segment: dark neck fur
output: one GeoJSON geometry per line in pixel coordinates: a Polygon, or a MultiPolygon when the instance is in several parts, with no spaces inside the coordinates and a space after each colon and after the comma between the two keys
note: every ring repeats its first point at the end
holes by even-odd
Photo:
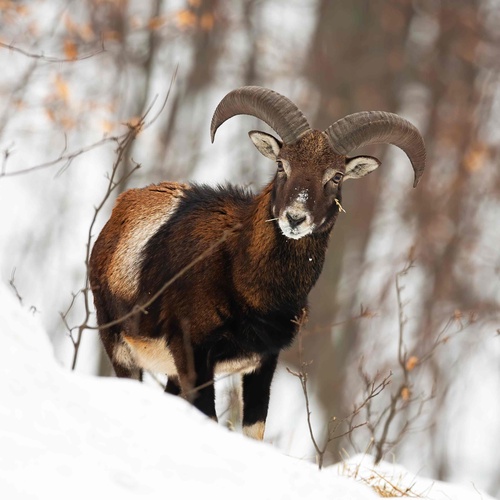
{"type": "Polygon", "coordinates": [[[266,310],[289,305],[299,309],[306,306],[307,296],[321,273],[329,237],[329,232],[310,235],[297,240],[289,239],[283,235],[276,221],[269,221],[273,218],[271,210],[272,182],[254,199],[254,203],[244,220],[242,230],[238,237],[240,249],[236,252],[235,265],[239,281],[236,285],[238,292],[244,295],[247,302],[257,308],[266,310]]]}

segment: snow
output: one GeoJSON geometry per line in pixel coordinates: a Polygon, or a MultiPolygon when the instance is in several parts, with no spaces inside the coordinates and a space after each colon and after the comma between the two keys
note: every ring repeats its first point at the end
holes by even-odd
{"type": "MultiPolygon", "coordinates": [[[[0,374],[4,387],[0,404],[0,498],[19,499],[42,498],[118,498],[122,499],[191,498],[198,494],[206,498],[262,498],[360,500],[380,498],[364,479],[376,475],[370,457],[360,456],[320,471],[311,463],[286,456],[268,444],[253,441],[212,422],[180,398],[167,395],[134,381],[94,377],[71,372],[56,363],[48,337],[36,317],[24,310],[9,289],[0,284],[0,374]]],[[[389,476],[400,485],[409,480],[413,492],[419,492],[429,499],[488,499],[487,495],[479,493],[472,485],[460,487],[418,478],[398,466],[383,463],[377,470],[380,476],[389,476]]]]}
{"type": "Polygon", "coordinates": [[[333,467],[339,474],[356,479],[364,484],[368,484],[381,492],[384,498],[409,497],[414,498],[438,500],[483,500],[492,498],[480,491],[470,482],[458,485],[421,477],[410,472],[400,465],[383,462],[376,466],[373,462],[373,457],[366,455],[357,455],[333,467]]]}

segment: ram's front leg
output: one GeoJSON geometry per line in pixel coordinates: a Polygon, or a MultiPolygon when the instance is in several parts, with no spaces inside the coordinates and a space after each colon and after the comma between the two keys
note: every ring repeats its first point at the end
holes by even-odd
{"type": "Polygon", "coordinates": [[[264,438],[265,424],[269,405],[270,389],[277,362],[278,355],[271,355],[264,358],[260,367],[255,371],[243,376],[243,431],[245,435],[260,440],[264,438]]]}

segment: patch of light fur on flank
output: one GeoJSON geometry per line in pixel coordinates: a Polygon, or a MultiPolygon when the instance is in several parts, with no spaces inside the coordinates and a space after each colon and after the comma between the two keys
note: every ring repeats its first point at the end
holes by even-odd
{"type": "Polygon", "coordinates": [[[172,354],[166,345],[164,338],[150,339],[136,339],[129,337],[124,337],[124,341],[128,348],[133,359],[134,365],[146,370],[156,373],[161,373],[169,376],[173,376],[178,374],[172,354]]]}
{"type": "Polygon", "coordinates": [[[123,342],[116,344],[113,350],[113,361],[119,364],[124,367],[129,368],[136,368],[137,366],[133,355],[130,348],[127,343],[123,342]]]}
{"type": "Polygon", "coordinates": [[[159,229],[164,224],[173,216],[176,211],[182,198],[176,196],[171,198],[171,203],[165,206],[165,210],[154,213],[147,213],[147,216],[141,218],[137,217],[135,224],[129,232],[121,237],[114,254],[111,260],[109,284],[112,292],[116,294],[123,299],[133,299],[138,286],[140,270],[142,262],[142,253],[146,245],[150,239],[159,229]]]}
{"type": "MultiPolygon", "coordinates": [[[[126,367],[138,367],[156,373],[160,373],[170,376],[176,376],[178,373],[172,353],[166,344],[163,338],[151,339],[139,339],[123,336],[123,343],[118,344],[115,348],[113,355],[116,361],[126,367]]],[[[247,358],[237,359],[217,363],[214,371],[218,374],[238,373],[243,374],[254,372],[259,366],[261,361],[261,357],[255,354],[247,358]]]]}
{"type": "Polygon", "coordinates": [[[261,362],[261,357],[255,354],[247,358],[237,359],[220,362],[216,364],[215,369],[216,374],[229,373],[236,373],[245,374],[254,372],[259,366],[261,362]]]}
{"type": "Polygon", "coordinates": [[[245,426],[243,427],[243,431],[244,435],[257,440],[263,440],[264,436],[265,428],[265,423],[261,421],[262,422],[256,422],[256,423],[249,426],[245,426]]]}

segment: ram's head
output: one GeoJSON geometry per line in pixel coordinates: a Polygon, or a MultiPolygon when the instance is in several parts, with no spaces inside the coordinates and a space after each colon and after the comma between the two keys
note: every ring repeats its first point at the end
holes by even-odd
{"type": "Polygon", "coordinates": [[[316,232],[330,231],[334,223],[340,206],[342,184],[344,180],[361,178],[381,165],[378,159],[368,156],[347,156],[353,151],[365,145],[376,143],[389,143],[399,147],[408,155],[414,171],[414,188],[417,184],[425,168],[425,147],[420,133],[410,122],[395,114],[379,111],[371,111],[355,113],[338,120],[324,131],[311,129],[304,115],[289,99],[269,89],[251,86],[237,89],[227,94],[217,107],[212,120],[211,135],[213,141],[217,128],[230,117],[241,114],[252,115],[264,121],[279,135],[279,139],[265,132],[251,131],[249,135],[256,147],[263,155],[276,162],[277,169],[273,187],[272,216],[276,219],[283,234],[289,238],[298,239],[316,232]]]}

